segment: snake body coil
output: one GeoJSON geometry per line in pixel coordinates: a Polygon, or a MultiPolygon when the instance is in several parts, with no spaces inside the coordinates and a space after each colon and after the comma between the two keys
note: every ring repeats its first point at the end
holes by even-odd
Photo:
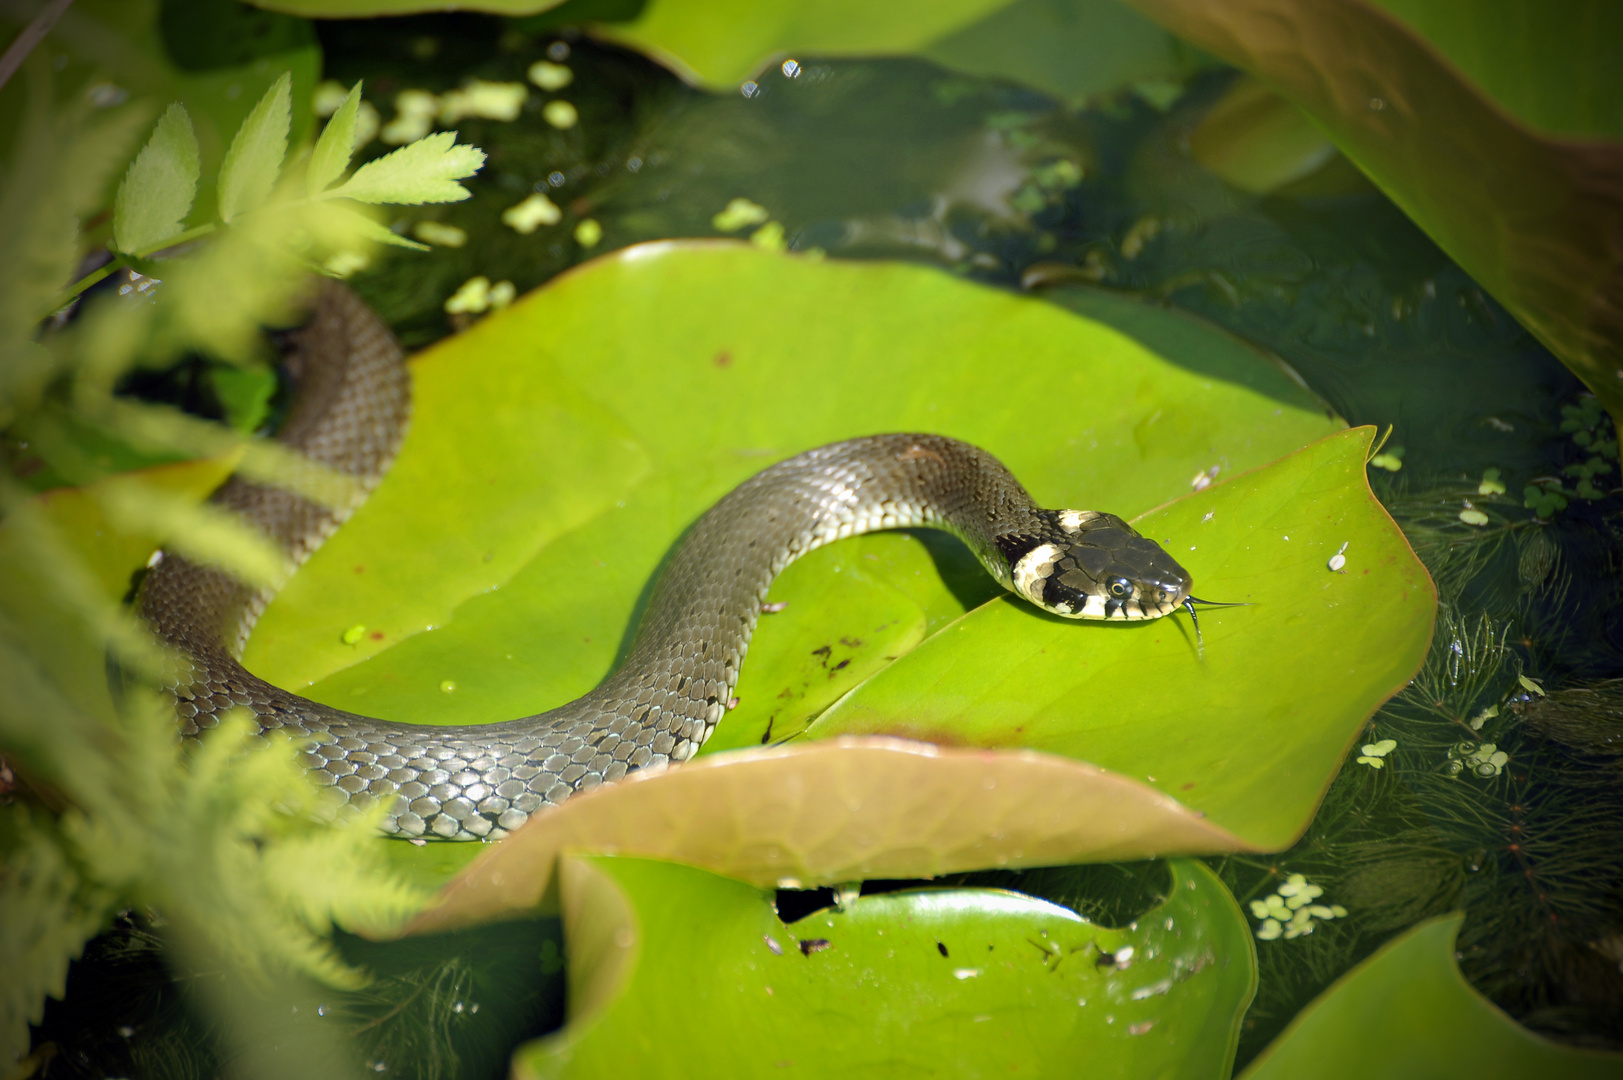
{"type": "MultiPolygon", "coordinates": [[[[622,666],[595,689],[571,703],[522,719],[481,725],[435,726],[383,721],[345,712],[288,693],[248,673],[236,659],[269,596],[217,571],[165,553],[147,576],[137,602],[156,632],[188,660],[171,685],[184,734],[193,737],[236,707],[250,709],[263,729],[286,729],[307,739],[306,761],[313,778],[358,804],[392,800],[386,830],[406,836],[470,840],[501,837],[541,808],[636,769],[684,760],[695,754],[725,712],[770,583],[789,562],[824,543],[874,530],[923,526],[945,529],[962,539],[1004,586],[1047,610],[1073,618],[1146,619],[1168,614],[1187,601],[1190,576],[1161,549],[1115,516],[1090,511],[1042,510],[998,460],[975,446],[934,434],[888,434],[837,442],[777,463],[743,483],[699,519],[658,578],[630,653],[622,666]]],[[[398,347],[386,327],[351,292],[330,285],[288,356],[301,390],[278,438],[323,465],[375,484],[395,456],[409,413],[409,382],[398,347]]],[[[215,495],[216,502],[238,512],[282,545],[294,566],[308,556],[354,507],[332,509],[234,476],[215,495]]]]}

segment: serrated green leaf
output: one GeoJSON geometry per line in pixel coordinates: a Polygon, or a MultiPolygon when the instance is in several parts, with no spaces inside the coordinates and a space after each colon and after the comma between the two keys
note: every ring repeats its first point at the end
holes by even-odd
{"type": "Polygon", "coordinates": [[[134,479],[121,477],[102,484],[97,495],[112,524],[122,531],[151,533],[162,537],[164,543],[197,562],[226,568],[240,579],[258,585],[275,586],[285,574],[288,560],[276,544],[235,516],[209,503],[197,503],[134,479]]]}
{"type": "Polygon", "coordinates": [[[187,109],[178,103],[171,105],[159,121],[150,139],[130,166],[116,196],[114,211],[114,242],[119,251],[132,254],[144,252],[181,233],[195,197],[200,170],[198,145],[187,109]]]}
{"type": "Polygon", "coordinates": [[[54,363],[34,339],[39,318],[71,278],[80,254],[77,241],[78,219],[105,206],[109,183],[127,166],[157,111],[135,106],[83,115],[77,111],[64,116],[53,113],[42,89],[30,88],[27,108],[21,112],[0,182],[0,250],[6,253],[5,287],[0,288],[0,427],[11,427],[42,391],[54,363]]]}
{"type": "Polygon", "coordinates": [[[106,894],[86,898],[83,883],[53,835],[32,822],[25,804],[8,807],[6,820],[0,821],[0,835],[5,841],[0,859],[0,966],[7,974],[0,982],[0,1063],[9,1069],[29,1048],[28,1024],[41,1021],[46,996],[63,996],[69,963],[78,956],[85,942],[99,929],[113,898],[106,894]]]}
{"type": "Polygon", "coordinates": [[[316,144],[308,167],[307,190],[311,198],[317,195],[339,178],[347,167],[353,152],[356,123],[360,101],[361,82],[357,82],[350,90],[343,103],[328,122],[316,144]]]}
{"type": "Polygon", "coordinates": [[[361,214],[339,208],[334,206],[331,210],[334,216],[329,223],[346,230],[352,230],[351,235],[358,238],[420,251],[430,251],[430,246],[396,234],[381,224],[361,214]]]}
{"type": "Polygon", "coordinates": [[[367,203],[417,204],[460,201],[468,198],[470,193],[456,180],[475,174],[487,157],[478,147],[455,144],[456,131],[435,133],[364,165],[344,185],[324,193],[324,197],[344,197],[367,203]]]}
{"type": "Polygon", "coordinates": [[[270,194],[286,152],[291,119],[291,74],[285,72],[265,94],[239,128],[221,166],[218,185],[218,210],[221,220],[229,222],[262,204],[270,194]]]}

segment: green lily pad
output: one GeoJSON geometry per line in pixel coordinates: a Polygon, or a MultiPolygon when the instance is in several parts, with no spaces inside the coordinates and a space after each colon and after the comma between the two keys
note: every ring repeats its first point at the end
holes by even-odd
{"type": "Polygon", "coordinates": [[[777,58],[797,53],[816,56],[890,55],[913,52],[967,27],[1008,4],[1008,0],[930,0],[874,5],[858,0],[812,3],[801,0],[723,0],[713,3],[694,3],[689,0],[650,0],[633,21],[599,24],[593,30],[610,40],[643,51],[694,84],[714,89],[732,89],[777,58]]]}
{"type": "Polygon", "coordinates": [[[1015,79],[1074,103],[1133,84],[1162,83],[1170,96],[1177,97],[1183,81],[1211,61],[1197,50],[1117,0],[1015,0],[964,29],[923,46],[918,53],[945,66],[972,74],[1015,79]]]}
{"type": "Polygon", "coordinates": [[[1523,0],[1497,0],[1489,4],[1437,3],[1432,0],[1372,0],[1417,33],[1504,108],[1530,126],[1553,134],[1623,138],[1623,70],[1617,63],[1617,43],[1623,39],[1623,9],[1605,0],[1579,0],[1556,9],[1523,0]]]}
{"type": "Polygon", "coordinates": [[[1242,1080],[1282,1080],[1306,1076],[1330,1080],[1378,1076],[1395,1080],[1474,1080],[1481,1077],[1561,1077],[1566,1080],[1623,1076],[1623,1055],[1582,1050],[1545,1039],[1514,1022],[1467,983],[1455,963],[1455,940],[1464,915],[1457,913],[1426,921],[1404,932],[1343,976],[1293,1020],[1292,1024],[1246,1069],[1242,1080]]]}
{"type": "Polygon", "coordinates": [[[1149,19],[1114,0],[956,0],[952,3],[892,3],[880,6],[778,0],[772,3],[695,3],[690,0],[650,0],[632,21],[593,23],[594,33],[646,53],[694,84],[715,90],[730,90],[783,58],[915,54],[969,74],[1019,79],[1068,100],[1078,101],[1134,83],[1158,83],[1173,88],[1210,60],[1149,19]]]}
{"type": "MultiPolygon", "coordinates": [[[[354,18],[413,14],[446,10],[450,6],[442,0],[255,0],[256,6],[311,18],[354,18]]],[[[561,5],[565,0],[479,0],[475,3],[454,5],[459,9],[485,12],[508,16],[522,16],[545,12],[561,5]]]]}
{"type": "Polygon", "coordinates": [[[1126,930],[1098,927],[1056,904],[999,890],[928,890],[867,896],[785,926],[775,914],[772,893],[684,866],[623,858],[575,857],[562,867],[570,1017],[563,1031],[518,1049],[513,1070],[516,1077],[750,1075],[779,1070],[806,1075],[895,1075],[914,1072],[1043,1076],[1067,1074],[1082,1060],[1097,1075],[1224,1077],[1232,1061],[1239,1021],[1255,987],[1255,960],[1243,915],[1214,875],[1198,862],[1173,863],[1170,895],[1126,930]],[[705,1038],[691,1037],[698,1017],[704,1017],[705,1038]]]}
{"type": "MultiPolygon", "coordinates": [[[[1158,25],[1115,0],[901,0],[883,5],[775,0],[769,2],[658,0],[629,5],[611,0],[577,0],[558,11],[560,0],[477,0],[464,8],[508,15],[551,12],[548,21],[586,23],[595,35],[646,53],[693,84],[713,90],[731,90],[784,58],[919,55],[970,74],[1017,78],[1075,102],[1137,81],[1180,82],[1210,60],[1158,25]]],[[[260,6],[315,17],[351,17],[439,10],[443,0],[259,0],[260,6]]]]}
{"type": "MultiPolygon", "coordinates": [[[[1340,427],[1266,360],[1190,320],[1131,305],[1112,312],[1136,336],[1173,342],[1189,368],[1158,357],[1134,338],[1041,301],[986,289],[917,266],[820,262],[729,243],[648,244],[596,260],[414,360],[415,422],[390,477],[273,602],[246,650],[249,669],[337,706],[409,722],[481,722],[536,712],[582,694],[612,668],[635,622],[639,599],[671,543],[719,495],[770,461],[844,436],[884,430],[940,430],[994,449],[1046,504],[1099,507],[1131,515],[1187,492],[1193,481],[1257,466],[1340,427]]],[[[746,746],[791,735],[838,696],[998,589],[954,541],[901,534],[833,545],[792,566],[771,594],[790,606],[764,619],[721,745],[746,746]]],[[[1306,725],[1315,750],[1282,815],[1265,813],[1264,836],[1289,839],[1350,738],[1344,719],[1373,707],[1362,684],[1328,727],[1306,725]]],[[[1387,691],[1412,670],[1413,634],[1372,617],[1350,657],[1387,691]],[[1369,654],[1397,657],[1387,672],[1369,654]]],[[[1335,505],[1368,507],[1359,436],[1349,436],[1322,482],[1335,505]]],[[[1232,836],[1172,839],[1155,831],[1152,812],[1140,854],[1246,846],[1232,836]]],[[[1214,532],[1213,563],[1188,559],[1203,587],[1218,558],[1244,564],[1242,518],[1214,532]]],[[[1175,663],[1193,663],[1184,633],[1170,620],[1133,639],[1175,663]]],[[[1021,633],[1064,629],[1079,647],[1129,640],[1113,627],[1050,624],[1033,611],[1021,633]]],[[[1233,739],[1255,719],[1238,711],[1208,726],[1233,739]]],[[[1182,764],[1161,780],[1175,798],[1193,777],[1182,764]]],[[[963,672],[970,683],[997,681],[996,669],[974,661],[963,672]]],[[[1214,653],[1233,621],[1212,620],[1214,653]]],[[[1131,708],[1158,708],[1156,695],[1132,695],[1131,708]]],[[[937,872],[898,863],[890,874],[937,872]]],[[[1098,844],[1066,857],[1104,857],[1098,844]]],[[[1431,610],[1417,593],[1413,619],[1431,610]]],[[[1309,701],[1325,695],[1288,682],[1309,701]]],[[[806,872],[834,873],[835,858],[806,872]]]]}
{"type": "Polygon", "coordinates": [[[1238,79],[1203,117],[1189,137],[1191,156],[1240,190],[1256,194],[1265,194],[1314,173],[1334,157],[1337,150],[1327,136],[1300,108],[1252,78],[1238,79]]]}
{"type": "Polygon", "coordinates": [[[1064,619],[1034,616],[1011,597],[983,605],[847,696],[810,726],[809,735],[887,734],[959,745],[1020,745],[1086,760],[1148,783],[1200,811],[1259,849],[1283,849],[1304,831],[1323,791],[1370,714],[1414,676],[1430,641],[1437,599],[1429,576],[1367,486],[1365,467],[1372,428],[1334,435],[1265,468],[1209,487],[1135,520],[1138,529],[1165,545],[1194,574],[1195,592],[1209,599],[1252,606],[1205,611],[1203,657],[1185,618],[1079,628],[1064,619]],[[1345,567],[1332,572],[1327,561],[1344,547],[1345,567]]]}
{"type": "Polygon", "coordinates": [[[1623,415],[1623,285],[1619,252],[1608,240],[1623,228],[1623,111],[1615,44],[1623,30],[1623,10],[1608,0],[1588,0],[1556,9],[1526,0],[1481,4],[1359,0],[1327,6],[1300,0],[1126,0],[1134,7],[1197,46],[1249,71],[1304,109],[1354,162],[1448,253],[1589,386],[1615,417],[1623,415]]]}
{"type": "MultiPolygon", "coordinates": [[[[1187,371],[1123,334],[1040,301],[978,287],[931,270],[906,265],[818,262],[730,243],[650,244],[595,260],[415,359],[415,421],[391,475],[270,606],[249,644],[244,662],[266,678],[344,708],[411,722],[477,722],[523,715],[578,697],[611,670],[634,623],[639,599],[669,546],[700,513],[734,485],[772,461],[841,437],[886,430],[932,430],[965,438],[996,451],[1044,502],[1136,513],[1188,491],[1193,475],[1254,467],[1339,428],[1257,355],[1248,383],[1221,378],[1196,355],[1187,371]]],[[[806,685],[821,648],[861,651],[867,668],[933,630],[997,590],[956,542],[898,534],[830,545],[789,568],[772,593],[789,608],[764,618],[738,691],[742,703],[721,728],[750,727],[756,744],[770,721],[791,728],[829,703],[806,685]],[[837,589],[825,607],[820,590],[850,573],[868,584],[837,589]],[[785,713],[784,692],[805,702],[785,713]]],[[[1188,352],[1234,350],[1229,337],[1183,337],[1188,352]]]]}

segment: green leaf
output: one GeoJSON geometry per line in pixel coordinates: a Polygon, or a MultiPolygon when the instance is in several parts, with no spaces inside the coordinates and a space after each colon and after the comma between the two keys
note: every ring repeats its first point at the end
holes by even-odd
{"type": "Polygon", "coordinates": [[[1248,0],[1126,0],[1193,44],[1247,70],[1300,106],[1371,179],[1449,255],[1585,382],[1615,417],[1623,415],[1623,254],[1603,239],[1623,228],[1623,95],[1613,43],[1623,36],[1623,7],[1605,0],[1583,0],[1557,8],[1525,0],[1478,3],[1352,0],[1327,10],[1310,0],[1264,3],[1248,0]]]}
{"type": "Polygon", "coordinates": [[[116,195],[113,226],[115,247],[126,254],[142,254],[158,247],[162,242],[180,234],[193,203],[199,177],[198,145],[186,108],[178,103],[171,105],[157,123],[154,133],[129,167],[116,195]]]}
{"type": "Polygon", "coordinates": [[[287,149],[290,125],[291,73],[284,73],[263,96],[236,133],[222,163],[218,182],[217,205],[221,220],[229,222],[264,203],[274,186],[287,149]]]}
{"type": "Polygon", "coordinates": [[[1015,79],[1075,103],[1146,79],[1166,81],[1175,86],[1210,61],[1163,28],[1115,0],[1014,0],[964,29],[923,46],[917,51],[928,59],[971,74],[1015,79]]]}
{"type": "MultiPolygon", "coordinates": [[[[993,449],[1046,504],[1092,506],[1132,515],[1190,491],[1191,479],[1219,464],[1226,474],[1259,466],[1342,427],[1258,354],[1199,321],[1140,304],[1119,305],[1170,336],[1149,348],[1141,325],[1120,332],[1042,301],[972,285],[913,265],[816,262],[733,243],[665,243],[632,248],[598,259],[416,358],[414,423],[390,476],[274,601],[247,647],[249,667],[284,686],[311,686],[330,703],[401,718],[458,723],[521,715],[583,694],[612,666],[642,591],[672,542],[710,504],[771,461],[844,436],[884,430],[934,430],[993,449]],[[339,636],[358,622],[372,629],[358,646],[344,646],[339,636]]],[[[842,636],[866,642],[895,611],[886,597],[902,597],[931,632],[1001,590],[951,538],[894,533],[833,544],[790,567],[772,594],[808,598],[762,620],[738,694],[743,703],[722,726],[764,726],[780,693],[805,683],[804,658],[827,643],[845,659],[842,636]],[[784,672],[756,662],[780,647],[784,672]]]]}
{"type": "MultiPolygon", "coordinates": [[[[779,53],[798,51],[826,56],[879,55],[907,51],[966,26],[1009,0],[908,0],[877,5],[858,0],[714,0],[697,4],[688,0],[650,0],[631,24],[600,23],[594,28],[617,40],[651,53],[689,80],[716,87],[731,87],[779,53]]],[[[393,14],[444,9],[441,0],[268,0],[262,6],[293,13],[321,17],[393,14]]],[[[479,0],[468,8],[510,15],[530,14],[557,7],[560,0],[479,0]]]]}
{"type": "Polygon", "coordinates": [[[691,0],[650,0],[635,20],[625,24],[600,24],[598,28],[606,37],[650,54],[692,83],[716,89],[733,88],[779,56],[797,53],[827,56],[883,55],[910,52],[962,29],[1005,5],[1009,0],[928,0],[874,5],[858,0],[813,3],[806,0],[720,0],[696,3],[691,0]]]}
{"type": "MultiPolygon", "coordinates": [[[[316,45],[316,31],[311,21],[274,14],[248,4],[221,4],[214,0],[166,0],[157,6],[157,23],[164,51],[182,71],[214,71],[224,68],[265,65],[260,70],[281,71],[288,53],[316,45]]],[[[135,0],[142,6],[150,0],[135,0]]]]}
{"type": "Polygon", "coordinates": [[[361,166],[344,185],[323,193],[325,197],[343,197],[366,203],[417,204],[460,201],[469,198],[469,192],[455,180],[473,175],[485,162],[485,153],[476,147],[455,144],[456,132],[439,132],[426,137],[361,166]]]}
{"type": "Polygon", "coordinates": [[[1078,758],[1148,782],[1259,849],[1286,848],[1307,826],[1321,794],[1370,714],[1418,671],[1431,637],[1437,601],[1431,580],[1366,484],[1365,462],[1373,428],[1360,428],[1327,438],[1263,469],[1216,484],[1134,520],[1140,531],[1161,541],[1195,575],[1194,592],[1208,599],[1252,606],[1203,611],[1204,658],[1184,618],[1091,630],[1057,619],[1034,619],[1010,596],[979,607],[847,696],[812,725],[810,736],[885,734],[972,746],[1023,746],[1078,758]],[[1346,543],[1346,573],[1330,572],[1326,561],[1346,543]]]}
{"type": "Polygon", "coordinates": [[[26,80],[31,86],[26,111],[21,111],[0,184],[0,249],[8,253],[5,286],[0,291],[0,416],[0,426],[9,426],[43,388],[43,348],[35,341],[41,315],[71,279],[81,254],[77,239],[80,220],[105,208],[111,185],[126,166],[150,123],[152,111],[140,105],[85,114],[78,110],[54,115],[43,86],[49,81],[42,70],[26,80]]]}
{"type": "Polygon", "coordinates": [[[1566,1080],[1614,1078],[1623,1073],[1623,1056],[1573,1048],[1536,1035],[1504,1014],[1467,983],[1455,963],[1455,940],[1464,916],[1457,913],[1426,921],[1404,932],[1347,973],[1304,1010],[1243,1074],[1243,1080],[1294,1080],[1308,1075],[1323,1080],[1346,1080],[1377,1076],[1399,1080],[1476,1080],[1481,1077],[1560,1077],[1566,1080]]]}
{"type": "Polygon", "coordinates": [[[1190,151],[1197,161],[1237,188],[1255,194],[1267,193],[1312,173],[1336,155],[1334,144],[1300,108],[1255,80],[1244,78],[1237,80],[1200,121],[1190,136],[1190,151]]]}
{"type": "Polygon", "coordinates": [[[425,251],[431,250],[429,245],[415,241],[395,233],[370,217],[339,206],[324,207],[325,212],[319,220],[323,225],[332,230],[333,237],[348,241],[353,240],[370,241],[414,250],[425,251]]]}
{"type": "MultiPolygon", "coordinates": [[[[446,5],[438,0],[266,0],[256,6],[313,18],[348,18],[383,15],[395,15],[446,10],[446,5]]],[[[565,0],[478,0],[474,3],[456,5],[459,9],[514,16],[529,15],[558,7],[565,0]]]]}
{"type": "Polygon", "coordinates": [[[157,536],[167,546],[202,564],[223,567],[244,581],[260,587],[275,587],[285,578],[289,559],[276,543],[236,516],[208,503],[201,503],[144,483],[136,476],[114,477],[97,487],[96,494],[112,525],[120,531],[157,536]]]}
{"type": "Polygon", "coordinates": [[[1608,0],[1570,0],[1556,9],[1526,0],[1492,0],[1486,3],[1452,0],[1372,0],[1438,50],[1486,94],[1530,127],[1560,135],[1623,138],[1623,69],[1617,62],[1616,44],[1623,39],[1623,9],[1608,0]]]}
{"type": "Polygon", "coordinates": [[[267,419],[271,400],[278,386],[277,374],[268,368],[255,366],[242,368],[218,365],[210,369],[209,381],[225,412],[227,422],[238,431],[249,435],[267,419]]]}
{"type": "Polygon", "coordinates": [[[69,963],[78,957],[85,942],[99,931],[114,898],[86,885],[72,866],[52,831],[33,822],[26,804],[18,802],[0,809],[0,966],[7,974],[0,982],[0,1063],[9,1069],[28,1052],[30,1040],[28,1025],[41,1022],[46,996],[63,997],[69,963]]]}
{"type": "Polygon", "coordinates": [[[786,925],[775,915],[772,893],[679,865],[622,858],[569,858],[564,865],[564,918],[569,987],[569,1022],[561,1032],[518,1049],[512,1070],[517,1077],[753,1075],[774,1067],[817,1075],[1068,1075],[1084,1060],[1091,1074],[1222,1078],[1231,1064],[1240,1020],[1255,987],[1255,960],[1245,920],[1221,883],[1198,862],[1173,863],[1169,895],[1128,929],[1102,928],[1053,903],[1001,890],[931,889],[866,896],[786,925]],[[691,1037],[697,1017],[704,1017],[705,1038],[691,1037]]]}
{"type": "MultiPolygon", "coordinates": [[[[727,490],[771,461],[853,433],[916,429],[959,435],[996,451],[1047,505],[1097,507],[1133,516],[1189,492],[1217,466],[1219,483],[1179,509],[1175,548],[1211,600],[1262,598],[1266,604],[1207,614],[1207,661],[1198,661],[1185,617],[1132,628],[1061,622],[1000,602],[956,626],[1000,616],[1023,648],[1051,634],[1069,654],[1100,649],[1125,661],[1146,687],[1167,678],[1198,687],[1177,705],[1204,720],[1163,741],[1168,774],[1146,756],[1121,770],[1146,798],[1111,818],[1143,838],[1141,852],[1174,850],[1156,828],[1189,816],[1165,795],[1228,812],[1229,845],[1287,844],[1333,772],[1358,720],[1414,670],[1431,616],[1429,583],[1364,485],[1364,433],[1344,435],[1267,475],[1221,483],[1341,428],[1262,356],[1198,320],[1123,300],[1095,305],[1126,333],[1042,301],[977,287],[921,267],[810,261],[733,244],[661,244],[626,250],[589,264],[415,360],[415,422],[390,477],[274,601],[246,649],[251,670],[339,707],[402,720],[465,724],[524,715],[578,697],[612,668],[650,578],[681,531],[727,490]],[[1345,659],[1339,680],[1277,710],[1300,676],[1268,686],[1292,660],[1311,667],[1328,643],[1345,659]],[[1266,764],[1278,754],[1300,766],[1275,806],[1266,764]],[[1325,611],[1326,589],[1372,604],[1368,620],[1348,630],[1356,605],[1325,611]],[[1325,561],[1354,534],[1348,576],[1331,574],[1325,561]],[[1234,701],[1243,688],[1271,703],[1268,722],[1234,701]],[[1262,676],[1248,684],[1243,665],[1272,648],[1262,676]],[[354,644],[342,638],[356,624],[369,630],[354,644]]],[[[791,566],[771,593],[790,607],[764,618],[720,738],[739,746],[783,738],[876,671],[875,688],[958,632],[952,620],[1001,591],[951,538],[887,533],[832,545],[791,566]]],[[[1172,708],[1166,694],[1110,692],[1111,717],[1122,731],[1172,708]]],[[[999,644],[987,643],[950,692],[978,695],[1001,681],[999,644]]],[[[1064,694],[1072,674],[1049,672],[1021,695],[1064,694]]],[[[1014,744],[1058,738],[1046,729],[1014,734],[1014,744]]]]}
{"type": "Polygon", "coordinates": [[[353,153],[357,118],[360,101],[361,82],[357,82],[350,90],[342,104],[329,120],[316,144],[309,163],[307,178],[307,193],[313,199],[340,177],[347,167],[353,153]]]}

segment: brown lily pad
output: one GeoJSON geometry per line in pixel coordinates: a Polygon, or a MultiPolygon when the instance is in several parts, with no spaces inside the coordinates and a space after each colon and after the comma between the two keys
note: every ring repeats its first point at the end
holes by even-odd
{"type": "Polygon", "coordinates": [[[530,823],[476,858],[403,933],[437,932],[557,905],[554,870],[562,851],[584,851],[675,860],[761,886],[799,887],[871,878],[931,876],[992,866],[1017,867],[1247,850],[1245,842],[1144,784],[1084,762],[1030,751],[958,749],[883,737],[852,737],[706,757],[667,771],[635,773],[619,784],[594,790],[533,818],[530,823]]]}
{"type": "MultiPolygon", "coordinates": [[[[1514,116],[1415,28],[1369,0],[1128,0],[1129,4],[1194,44],[1250,72],[1298,104],[1327,130],[1338,146],[1447,252],[1590,387],[1616,419],[1623,410],[1623,143],[1550,134],[1514,116]]],[[[1476,12],[1467,5],[1456,10],[1464,21],[1500,18],[1498,8],[1476,12]]],[[[1563,73],[1541,70],[1529,76],[1560,84],[1563,73]]]]}

